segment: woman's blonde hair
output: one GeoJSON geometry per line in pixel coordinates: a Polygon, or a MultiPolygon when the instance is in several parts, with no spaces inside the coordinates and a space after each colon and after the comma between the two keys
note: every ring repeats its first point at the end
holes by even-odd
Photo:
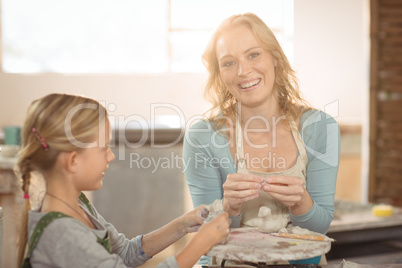
{"type": "Polygon", "coordinates": [[[226,115],[234,114],[237,101],[225,86],[221,80],[220,75],[219,65],[216,53],[216,43],[223,33],[228,30],[240,25],[245,25],[250,28],[257,40],[263,48],[271,53],[277,63],[275,74],[274,89],[279,102],[279,106],[286,115],[288,121],[291,117],[297,121],[305,109],[309,109],[309,104],[301,97],[295,72],[291,67],[288,60],[275,36],[268,26],[257,16],[251,13],[231,16],[223,21],[213,34],[202,57],[204,65],[209,73],[209,76],[205,87],[204,96],[208,101],[212,103],[212,108],[206,114],[210,121],[218,121],[217,129],[220,130],[223,125],[226,115]]]}
{"type": "Polygon", "coordinates": [[[69,152],[82,150],[86,144],[94,142],[99,131],[100,124],[104,123],[107,118],[107,112],[105,108],[96,101],[85,97],[62,94],[50,94],[40,99],[33,101],[28,109],[25,121],[22,130],[22,147],[18,158],[17,169],[18,175],[22,180],[22,188],[25,200],[21,220],[21,225],[18,258],[18,262],[20,267],[23,260],[27,241],[27,228],[28,212],[31,208],[31,204],[29,198],[29,188],[31,181],[31,173],[35,171],[45,174],[52,171],[58,157],[61,152],[69,152]]]}

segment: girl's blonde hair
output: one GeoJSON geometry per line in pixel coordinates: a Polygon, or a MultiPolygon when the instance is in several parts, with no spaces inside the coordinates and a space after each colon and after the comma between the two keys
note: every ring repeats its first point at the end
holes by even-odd
{"type": "Polygon", "coordinates": [[[291,67],[288,60],[275,36],[268,26],[257,16],[251,13],[247,13],[239,15],[235,15],[228,18],[221,23],[212,36],[202,57],[205,66],[209,74],[204,93],[205,98],[212,103],[212,108],[206,113],[209,120],[218,122],[217,129],[220,130],[223,125],[225,116],[234,114],[237,101],[231,93],[227,90],[220,77],[219,65],[216,53],[216,44],[218,40],[224,32],[240,25],[245,25],[250,28],[262,48],[270,52],[275,59],[277,63],[275,74],[274,89],[277,98],[279,102],[279,106],[286,115],[287,121],[291,118],[298,120],[303,112],[309,108],[309,104],[301,97],[295,72],[291,67]]]}
{"type": "Polygon", "coordinates": [[[58,157],[61,152],[69,152],[82,150],[87,145],[94,141],[99,131],[99,124],[104,123],[107,118],[107,112],[105,108],[96,101],[85,97],[62,94],[50,94],[40,99],[33,101],[28,109],[25,121],[22,130],[22,148],[19,154],[17,169],[18,175],[22,180],[22,188],[24,195],[25,200],[21,220],[21,225],[18,255],[18,262],[20,267],[23,260],[27,241],[27,228],[28,212],[31,208],[30,199],[25,197],[29,197],[29,188],[31,180],[31,173],[36,170],[45,175],[52,170],[58,157]]]}

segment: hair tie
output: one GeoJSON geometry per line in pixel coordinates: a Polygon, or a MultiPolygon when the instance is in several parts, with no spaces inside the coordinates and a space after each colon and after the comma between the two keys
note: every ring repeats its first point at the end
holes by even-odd
{"type": "Polygon", "coordinates": [[[30,198],[29,194],[25,193],[24,195],[24,199],[29,199],[30,198]]]}
{"type": "Polygon", "coordinates": [[[37,132],[36,128],[32,128],[32,132],[34,133],[35,137],[41,146],[43,150],[44,149],[46,151],[48,150],[49,146],[46,140],[37,132]]]}

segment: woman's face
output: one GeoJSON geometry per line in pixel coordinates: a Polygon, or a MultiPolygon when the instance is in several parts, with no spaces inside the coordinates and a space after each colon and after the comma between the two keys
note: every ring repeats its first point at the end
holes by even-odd
{"type": "Polygon", "coordinates": [[[255,37],[250,28],[244,25],[240,25],[227,30],[217,39],[216,48],[216,54],[219,66],[221,80],[232,95],[245,106],[254,106],[275,101],[273,92],[273,88],[275,77],[275,71],[276,61],[270,52],[263,49],[255,37]]]}

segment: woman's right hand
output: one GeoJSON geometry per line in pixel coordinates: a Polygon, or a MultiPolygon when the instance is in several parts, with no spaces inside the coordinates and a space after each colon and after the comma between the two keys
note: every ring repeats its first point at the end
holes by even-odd
{"type": "Polygon", "coordinates": [[[226,181],[223,185],[224,194],[223,203],[223,209],[227,212],[232,216],[236,216],[240,215],[241,211],[241,206],[243,202],[257,198],[259,196],[262,189],[262,183],[264,182],[264,178],[257,176],[249,174],[239,173],[228,174],[226,181]]]}
{"type": "Polygon", "coordinates": [[[221,214],[211,221],[202,225],[197,233],[198,236],[206,242],[207,252],[213,246],[221,242],[226,239],[229,233],[229,228],[231,221],[228,217],[228,212],[227,214],[226,212],[221,214]]]}

